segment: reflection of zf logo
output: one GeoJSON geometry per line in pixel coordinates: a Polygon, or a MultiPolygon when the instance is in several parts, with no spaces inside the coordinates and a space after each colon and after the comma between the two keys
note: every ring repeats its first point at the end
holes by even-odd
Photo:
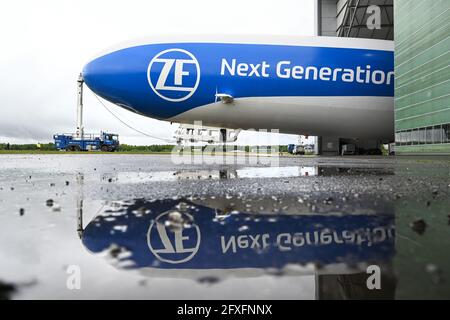
{"type": "MultiPolygon", "coordinates": [[[[187,228],[179,228],[169,229],[166,225],[170,211],[160,214],[151,225],[147,234],[147,242],[150,250],[158,260],[165,262],[174,264],[186,262],[192,259],[198,251],[200,243],[200,231],[198,226],[194,224],[187,228]]],[[[188,221],[192,221],[193,217],[186,213],[181,213],[184,219],[188,221]]]]}
{"type": "Polygon", "coordinates": [[[173,102],[178,102],[186,100],[193,95],[199,85],[200,77],[200,69],[199,64],[194,55],[187,51],[182,49],[168,49],[157,54],[151,61],[148,67],[147,74],[149,85],[156,94],[163,99],[173,102]]]}

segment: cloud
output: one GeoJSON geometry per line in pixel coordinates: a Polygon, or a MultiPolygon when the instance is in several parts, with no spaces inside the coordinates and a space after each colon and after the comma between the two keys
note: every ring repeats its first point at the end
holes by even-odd
{"type": "MultiPolygon", "coordinates": [[[[2,53],[0,57],[0,137],[0,141],[9,138],[21,139],[25,142],[51,140],[52,134],[58,132],[73,132],[75,128],[76,104],[76,79],[84,64],[98,52],[116,43],[153,34],[200,33],[292,34],[309,35],[313,33],[313,1],[286,0],[282,1],[263,0],[251,1],[230,0],[225,2],[213,1],[139,1],[99,0],[95,1],[81,0],[50,0],[11,1],[3,4],[0,16],[0,27],[2,31],[2,53]]],[[[86,94],[85,105],[85,126],[87,131],[106,130],[119,133],[122,141],[138,144],[150,144],[158,141],[139,136],[112,117],[90,94],[86,94]]],[[[167,123],[139,116],[118,108],[113,108],[118,114],[140,130],[165,137],[171,137],[175,128],[167,123]]]]}

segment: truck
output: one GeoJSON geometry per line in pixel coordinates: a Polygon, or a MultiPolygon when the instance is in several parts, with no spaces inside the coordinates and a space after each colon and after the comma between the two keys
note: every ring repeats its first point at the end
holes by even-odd
{"type": "Polygon", "coordinates": [[[305,154],[305,150],[303,146],[301,145],[289,144],[288,147],[288,151],[290,154],[297,155],[303,155],[305,154]]]}
{"type": "Polygon", "coordinates": [[[83,136],[79,137],[75,134],[56,134],[53,136],[55,144],[56,150],[77,151],[90,151],[99,150],[105,152],[110,152],[117,151],[119,147],[119,142],[118,135],[112,133],[102,132],[98,135],[94,134],[83,134],[83,136]]]}
{"type": "Polygon", "coordinates": [[[84,151],[99,150],[105,152],[111,152],[119,150],[119,138],[117,134],[105,132],[101,132],[100,134],[85,134],[83,124],[83,88],[84,80],[81,73],[77,81],[77,115],[76,132],[67,134],[57,134],[53,135],[55,146],[57,150],[74,151],[84,151]]]}
{"type": "Polygon", "coordinates": [[[307,153],[308,154],[313,154],[314,152],[314,145],[306,145],[304,146],[305,154],[307,153]]]}

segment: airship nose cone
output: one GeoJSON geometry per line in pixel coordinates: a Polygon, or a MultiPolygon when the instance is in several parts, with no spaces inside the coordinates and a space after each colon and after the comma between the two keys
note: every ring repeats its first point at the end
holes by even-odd
{"type": "Polygon", "coordinates": [[[92,61],[91,61],[84,66],[82,70],[82,75],[83,79],[86,83],[91,82],[93,74],[94,76],[95,74],[95,69],[92,68],[92,61]]]}
{"type": "Polygon", "coordinates": [[[213,101],[213,87],[208,89],[209,95],[199,96],[200,90],[196,90],[200,78],[199,67],[179,52],[173,52],[159,60],[154,58],[159,56],[162,49],[158,46],[148,45],[127,48],[105,54],[94,59],[86,64],[81,72],[86,86],[97,95],[125,109],[153,118],[165,120],[182,113],[197,105],[213,101]],[[181,60],[184,64],[174,62],[181,60]]]}
{"type": "Polygon", "coordinates": [[[82,76],[86,84],[91,90],[100,95],[103,96],[102,92],[103,92],[105,82],[108,81],[107,72],[108,74],[107,66],[102,62],[100,58],[97,58],[87,63],[84,67],[82,71],[82,76]]]}
{"type": "Polygon", "coordinates": [[[105,55],[92,60],[85,65],[82,71],[82,76],[87,87],[97,95],[113,103],[120,105],[128,105],[134,96],[132,95],[132,91],[129,85],[130,75],[130,68],[126,65],[125,61],[117,61],[113,55],[105,55]]]}

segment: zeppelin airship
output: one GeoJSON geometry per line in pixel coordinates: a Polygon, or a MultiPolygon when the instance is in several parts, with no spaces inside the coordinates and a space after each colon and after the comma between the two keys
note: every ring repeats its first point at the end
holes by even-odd
{"type": "Polygon", "coordinates": [[[205,126],[229,129],[277,129],[282,133],[341,137],[345,138],[394,140],[394,45],[392,41],[364,39],[321,37],[273,36],[222,36],[208,37],[202,36],[180,37],[168,36],[137,41],[117,46],[97,56],[84,67],[82,74],[85,83],[97,95],[123,108],[148,117],[181,124],[192,124],[199,121],[205,126]]]}

